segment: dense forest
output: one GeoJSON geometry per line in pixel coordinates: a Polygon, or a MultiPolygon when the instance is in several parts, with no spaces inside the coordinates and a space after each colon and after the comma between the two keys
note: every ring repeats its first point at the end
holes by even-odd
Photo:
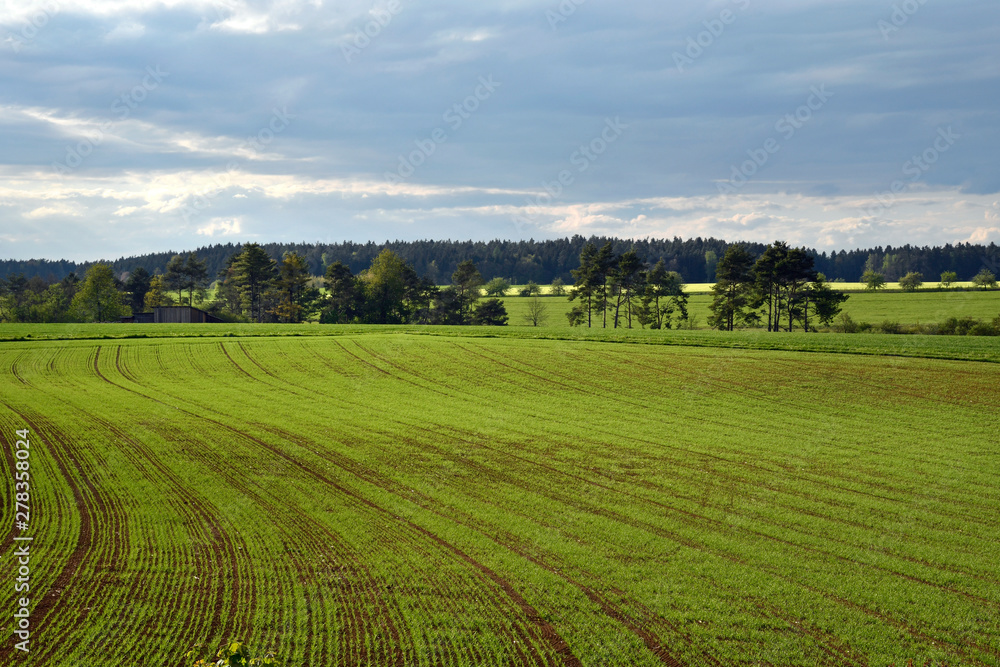
{"type": "MultiPolygon", "coordinates": [[[[632,249],[651,266],[663,261],[666,270],[678,273],[686,283],[713,282],[717,264],[731,244],[720,239],[644,239],[634,240],[604,237],[577,237],[540,241],[404,241],[326,244],[318,243],[262,244],[269,257],[278,261],[288,253],[296,253],[304,259],[311,275],[322,276],[330,265],[340,262],[356,274],[367,268],[383,249],[390,249],[421,276],[437,284],[447,284],[460,263],[465,260],[473,261],[486,280],[499,276],[519,285],[530,281],[547,284],[558,278],[567,283],[573,282],[572,270],[578,267],[581,251],[588,242],[600,247],[610,242],[615,255],[620,255],[632,249]]],[[[983,267],[1000,274],[1000,248],[992,243],[987,245],[957,244],[938,247],[892,246],[827,253],[808,249],[806,253],[813,258],[815,270],[832,280],[857,281],[866,270],[877,271],[891,282],[914,271],[933,278],[947,271],[955,272],[959,281],[971,280],[983,267]]],[[[38,277],[50,282],[59,281],[73,273],[81,277],[94,262],[79,263],[62,260],[0,260],[0,277],[22,274],[26,278],[38,277]]],[[[177,251],[172,251],[105,261],[120,279],[141,266],[152,275],[162,274],[177,251]]],[[[242,244],[215,244],[196,249],[197,256],[206,263],[209,275],[215,276],[225,269],[228,259],[243,249],[242,244]]],[[[759,243],[742,244],[754,256],[762,255],[767,246],[759,243]]]]}

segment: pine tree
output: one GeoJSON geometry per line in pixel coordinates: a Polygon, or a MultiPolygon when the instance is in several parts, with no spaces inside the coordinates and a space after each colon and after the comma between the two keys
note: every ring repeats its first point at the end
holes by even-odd
{"type": "Polygon", "coordinates": [[[711,306],[712,315],[709,320],[709,325],[722,330],[732,331],[737,322],[745,321],[747,308],[750,304],[754,281],[753,267],[754,260],[744,245],[731,245],[726,251],[716,268],[716,282],[712,288],[714,296],[711,306]]]}

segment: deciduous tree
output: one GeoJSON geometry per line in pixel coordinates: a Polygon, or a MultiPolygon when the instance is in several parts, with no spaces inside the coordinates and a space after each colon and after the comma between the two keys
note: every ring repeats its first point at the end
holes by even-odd
{"type": "Polygon", "coordinates": [[[505,279],[500,277],[496,277],[487,282],[484,287],[484,292],[486,296],[491,297],[500,298],[504,297],[511,286],[511,283],[505,279]]]}
{"type": "Polygon", "coordinates": [[[548,306],[539,296],[534,295],[528,303],[528,307],[524,317],[525,321],[532,326],[544,326],[548,318],[548,306]]]}
{"type": "Polygon", "coordinates": [[[96,263],[88,270],[82,285],[73,300],[73,308],[79,318],[85,321],[101,322],[116,320],[125,314],[125,307],[122,293],[117,286],[115,277],[110,266],[102,263],[96,263]]]}
{"type": "Polygon", "coordinates": [[[899,279],[899,285],[902,290],[906,292],[914,292],[923,285],[923,277],[921,273],[917,272],[910,272],[899,279]]]}
{"type": "Polygon", "coordinates": [[[997,283],[995,275],[987,269],[983,267],[973,279],[972,282],[974,286],[985,290],[997,288],[997,283]]]}
{"type": "Polygon", "coordinates": [[[884,275],[871,269],[865,271],[860,280],[864,284],[867,291],[876,291],[879,289],[884,288],[886,283],[884,275]]]}

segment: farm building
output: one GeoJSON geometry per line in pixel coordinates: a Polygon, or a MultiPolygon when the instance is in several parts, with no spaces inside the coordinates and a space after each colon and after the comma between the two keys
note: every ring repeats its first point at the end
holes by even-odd
{"type": "Polygon", "coordinates": [[[222,323],[222,320],[201,309],[188,306],[170,306],[168,307],[156,307],[152,313],[140,313],[134,316],[121,318],[122,323],[222,323]]]}

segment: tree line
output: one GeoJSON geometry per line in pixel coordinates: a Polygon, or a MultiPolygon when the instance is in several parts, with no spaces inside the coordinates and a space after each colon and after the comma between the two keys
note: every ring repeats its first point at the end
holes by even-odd
{"type": "MultiPolygon", "coordinates": [[[[420,275],[427,277],[436,284],[445,284],[463,260],[472,260],[487,279],[503,277],[517,284],[530,282],[549,284],[558,278],[568,283],[573,280],[572,272],[585,245],[591,243],[599,247],[610,243],[615,254],[620,255],[632,248],[654,266],[662,259],[665,270],[677,273],[690,283],[714,282],[719,260],[733,243],[713,238],[628,240],[611,237],[575,237],[549,240],[435,241],[387,241],[383,243],[274,243],[261,246],[272,259],[280,262],[287,253],[295,253],[303,259],[312,275],[321,277],[330,265],[339,262],[356,274],[366,270],[383,249],[391,250],[420,275]]],[[[959,244],[936,247],[891,246],[826,253],[807,248],[803,249],[814,261],[815,269],[833,280],[857,281],[866,270],[878,272],[891,282],[912,272],[933,276],[955,271],[958,281],[971,280],[983,267],[997,273],[1000,268],[1000,249],[995,245],[959,244]]],[[[27,280],[38,276],[51,284],[74,273],[81,277],[92,264],[35,259],[0,261],[0,276],[23,275],[27,280]]],[[[100,262],[109,265],[117,276],[123,276],[142,268],[152,275],[165,273],[167,265],[178,252],[169,251],[100,262]]],[[[229,257],[243,250],[243,245],[230,243],[202,247],[195,251],[211,275],[217,275],[226,265],[229,257]]],[[[755,256],[761,255],[767,247],[764,243],[740,243],[755,256]]]]}
{"type": "Polygon", "coordinates": [[[316,318],[325,323],[397,324],[457,324],[506,325],[508,318],[503,302],[496,298],[481,299],[482,275],[471,260],[460,262],[451,276],[451,286],[440,287],[427,277],[422,277],[393,251],[384,248],[366,269],[356,274],[340,261],[328,265],[321,281],[315,280],[305,259],[296,252],[287,252],[278,262],[262,246],[251,242],[229,256],[215,278],[215,292],[209,299],[207,291],[212,278],[206,261],[195,252],[173,256],[165,265],[165,271],[154,275],[141,266],[130,272],[123,282],[108,263],[93,264],[81,280],[74,272],[57,282],[19,275],[0,280],[0,322],[47,322],[112,321],[161,306],[195,305],[226,321],[297,323],[316,318]]]}

